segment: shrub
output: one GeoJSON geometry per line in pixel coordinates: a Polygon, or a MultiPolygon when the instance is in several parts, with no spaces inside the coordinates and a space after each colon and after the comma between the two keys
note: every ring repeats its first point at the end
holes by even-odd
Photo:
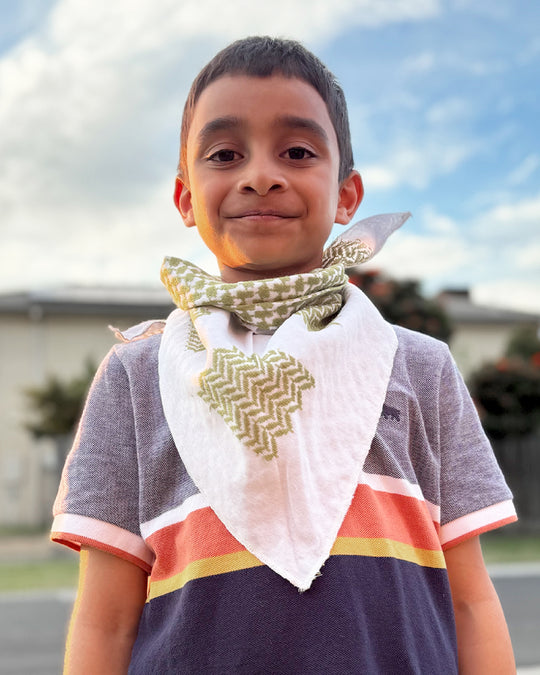
{"type": "Polygon", "coordinates": [[[540,369],[532,363],[518,357],[505,357],[495,363],[485,365],[470,377],[469,386],[472,396],[477,404],[482,423],[487,434],[494,440],[510,436],[523,436],[540,429],[540,369]]]}
{"type": "Polygon", "coordinates": [[[426,298],[420,293],[418,281],[398,281],[387,278],[377,271],[360,273],[353,271],[350,275],[350,281],[364,292],[378,309],[387,321],[431,336],[448,342],[451,335],[451,325],[445,310],[435,301],[426,298]]]}
{"type": "Polygon", "coordinates": [[[24,425],[36,438],[61,436],[72,433],[81,415],[87,393],[95,372],[95,366],[88,360],[84,371],[81,375],[69,380],[62,380],[56,376],[49,376],[42,386],[26,389],[24,393],[29,402],[32,419],[24,425]]]}

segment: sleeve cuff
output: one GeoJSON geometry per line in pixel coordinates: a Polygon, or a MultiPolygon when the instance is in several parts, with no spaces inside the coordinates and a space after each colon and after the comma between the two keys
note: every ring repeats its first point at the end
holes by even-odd
{"type": "Polygon", "coordinates": [[[55,517],[52,527],[51,534],[52,541],[69,547],[77,551],[84,545],[105,551],[134,563],[150,574],[154,560],[154,554],[147,546],[141,537],[118,526],[85,516],[70,514],[60,514],[55,517]]]}
{"type": "Polygon", "coordinates": [[[512,500],[508,500],[479,510],[450,522],[441,527],[440,533],[441,547],[445,550],[454,546],[467,539],[516,521],[517,517],[512,500]]]}

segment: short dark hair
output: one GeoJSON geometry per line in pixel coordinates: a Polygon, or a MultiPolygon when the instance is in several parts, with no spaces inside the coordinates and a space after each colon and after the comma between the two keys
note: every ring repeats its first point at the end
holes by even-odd
{"type": "Polygon", "coordinates": [[[278,74],[291,78],[299,78],[314,87],[324,101],[336,133],[340,158],[339,169],[339,182],[343,181],[350,173],[354,165],[346,100],[342,89],[334,75],[317,57],[298,42],[289,40],[264,36],[252,36],[233,42],[215,55],[211,61],[203,68],[193,82],[185,104],[181,125],[179,175],[187,178],[187,139],[193,116],[195,106],[202,92],[214,81],[226,75],[244,75],[263,78],[278,74]]]}

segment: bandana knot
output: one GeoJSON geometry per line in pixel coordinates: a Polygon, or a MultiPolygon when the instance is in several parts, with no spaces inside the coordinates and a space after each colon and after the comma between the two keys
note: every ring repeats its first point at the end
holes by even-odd
{"type": "Polygon", "coordinates": [[[313,272],[283,277],[232,283],[225,283],[189,262],[173,257],[166,257],[161,272],[161,279],[178,308],[189,311],[193,319],[208,312],[210,308],[220,308],[236,315],[244,327],[259,333],[272,333],[294,314],[300,311],[311,331],[324,327],[341,309],[343,302],[343,292],[348,280],[343,264],[336,264],[324,269],[318,269],[313,272]]]}

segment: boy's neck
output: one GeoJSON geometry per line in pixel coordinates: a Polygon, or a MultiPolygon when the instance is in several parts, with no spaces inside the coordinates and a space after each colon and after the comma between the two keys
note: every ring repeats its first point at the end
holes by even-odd
{"type": "Polygon", "coordinates": [[[224,265],[220,266],[220,275],[223,282],[228,283],[233,283],[245,281],[255,281],[290,276],[299,274],[308,273],[313,271],[322,265],[322,253],[321,256],[321,265],[317,266],[310,265],[302,266],[294,266],[275,269],[254,269],[250,267],[242,268],[231,268],[224,265]]]}

